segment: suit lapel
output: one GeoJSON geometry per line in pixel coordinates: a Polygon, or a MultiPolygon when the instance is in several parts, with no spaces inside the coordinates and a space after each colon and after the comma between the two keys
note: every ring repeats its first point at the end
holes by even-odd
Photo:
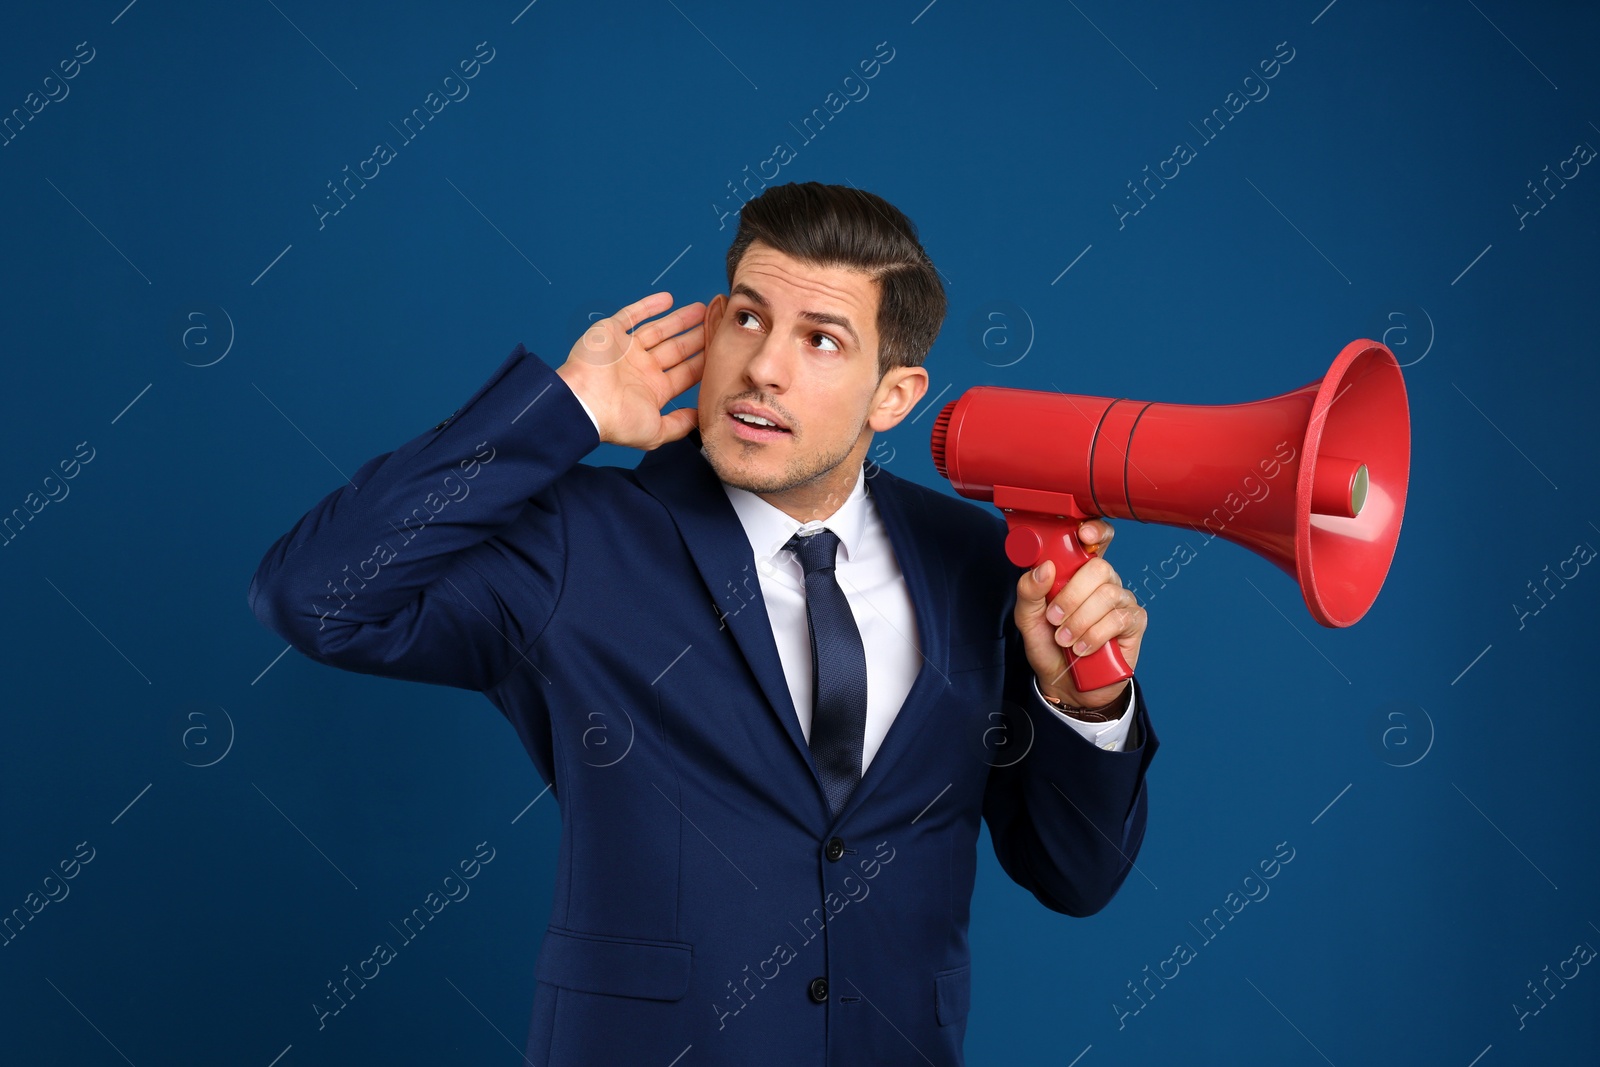
{"type": "MultiPolygon", "coordinates": [[[[710,595],[714,612],[722,616],[762,689],[772,713],[811,772],[820,799],[823,795],[820,779],[800,726],[776,647],[749,540],[713,468],[700,453],[701,441],[698,431],[646,453],[635,471],[641,486],[662,503],[672,517],[710,595]]],[[[947,682],[949,618],[945,568],[926,556],[917,532],[932,527],[911,485],[868,460],[865,469],[866,485],[887,533],[912,599],[919,633],[922,661],[913,685],[840,818],[848,816],[888,774],[947,682]]]]}
{"type": "Polygon", "coordinates": [[[917,624],[921,661],[914,681],[863,777],[839,817],[847,818],[887,777],[913,737],[924,725],[930,708],[948,684],[949,612],[946,569],[932,556],[928,539],[917,532],[934,529],[932,518],[926,514],[915,486],[868,460],[865,467],[866,485],[885,528],[912,601],[917,624]]]}
{"type": "Polygon", "coordinates": [[[752,670],[773,713],[809,769],[820,795],[821,785],[795,711],[773,635],[749,539],[713,468],[700,453],[701,436],[698,431],[648,452],[635,469],[641,485],[664,505],[675,523],[710,595],[713,611],[723,619],[752,670]]]}

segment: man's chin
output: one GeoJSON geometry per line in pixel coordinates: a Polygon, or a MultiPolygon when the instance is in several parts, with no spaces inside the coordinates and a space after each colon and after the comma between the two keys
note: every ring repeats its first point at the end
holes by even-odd
{"type": "Polygon", "coordinates": [[[760,447],[750,448],[751,443],[724,436],[708,440],[701,437],[708,460],[721,481],[734,487],[757,493],[768,493],[780,491],[785,487],[790,465],[772,449],[760,447]]]}
{"type": "Polygon", "coordinates": [[[735,487],[757,492],[771,491],[766,487],[774,482],[782,470],[781,466],[775,468],[755,457],[738,457],[739,442],[733,442],[733,454],[713,441],[707,444],[706,451],[710,463],[720,480],[735,487]]]}

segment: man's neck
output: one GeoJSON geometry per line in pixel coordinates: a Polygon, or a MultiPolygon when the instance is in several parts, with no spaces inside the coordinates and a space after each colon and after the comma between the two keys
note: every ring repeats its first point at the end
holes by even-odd
{"type": "Polygon", "coordinates": [[[864,458],[864,449],[853,449],[849,457],[829,471],[825,480],[805,484],[780,493],[756,495],[797,522],[824,521],[836,513],[850,497],[861,477],[864,458]]]}
{"type": "MultiPolygon", "coordinates": [[[[746,490],[799,523],[826,520],[837,512],[850,497],[861,477],[867,448],[862,442],[849,455],[821,478],[774,493],[764,493],[746,490]]],[[[733,484],[734,488],[745,488],[733,484]]]]}

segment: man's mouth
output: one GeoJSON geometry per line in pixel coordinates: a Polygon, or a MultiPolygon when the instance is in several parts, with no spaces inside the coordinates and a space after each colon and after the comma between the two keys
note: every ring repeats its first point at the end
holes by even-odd
{"type": "Polygon", "coordinates": [[[744,412],[731,412],[728,416],[733,424],[736,436],[748,440],[775,440],[792,432],[765,417],[744,412]]]}
{"type": "Polygon", "coordinates": [[[742,412],[735,412],[732,416],[749,425],[762,426],[777,429],[784,429],[780,425],[773,421],[760,416],[742,412]]]}

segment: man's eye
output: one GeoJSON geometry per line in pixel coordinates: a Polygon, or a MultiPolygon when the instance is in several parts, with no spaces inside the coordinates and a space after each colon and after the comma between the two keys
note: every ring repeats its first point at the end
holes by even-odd
{"type": "Polygon", "coordinates": [[[734,316],[736,323],[742,324],[742,316],[749,316],[754,317],[752,312],[747,309],[739,309],[735,311],[734,316]]]}
{"type": "Polygon", "coordinates": [[[833,347],[823,349],[827,351],[840,351],[838,343],[829,335],[822,333],[815,333],[812,337],[817,338],[833,347]]]}

